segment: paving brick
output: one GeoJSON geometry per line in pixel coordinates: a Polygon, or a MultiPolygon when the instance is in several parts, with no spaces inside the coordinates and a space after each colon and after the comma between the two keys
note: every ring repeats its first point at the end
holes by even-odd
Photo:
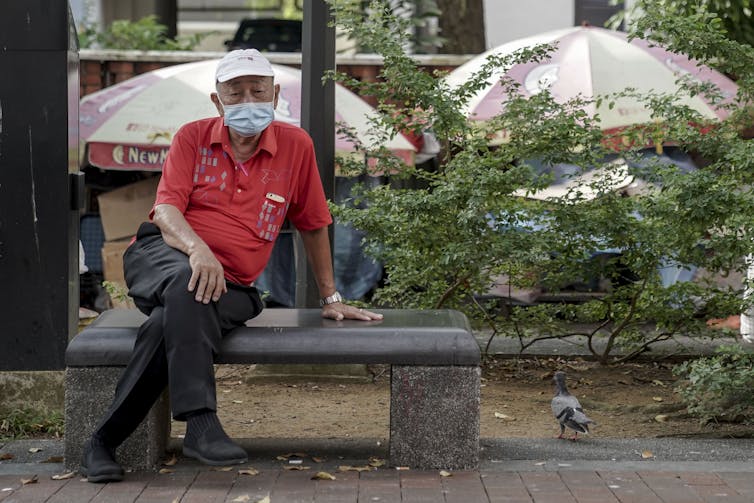
{"type": "Polygon", "coordinates": [[[676,474],[687,484],[696,486],[703,485],[722,485],[726,483],[715,473],[703,472],[684,472],[676,474]]]}
{"type": "Polygon", "coordinates": [[[197,472],[177,472],[173,473],[158,474],[147,484],[143,492],[137,498],[134,502],[143,503],[161,503],[170,502],[182,498],[197,475],[197,472]]]}
{"type": "Polygon", "coordinates": [[[639,475],[648,487],[665,503],[703,503],[703,501],[695,491],[685,483],[680,474],[671,472],[639,472],[639,475]]]}
{"type": "Polygon", "coordinates": [[[181,500],[181,503],[217,503],[224,502],[237,474],[235,467],[232,471],[207,471],[199,472],[186,492],[181,500]]]}
{"type": "Polygon", "coordinates": [[[15,491],[21,487],[20,477],[16,475],[0,475],[0,501],[4,500],[14,493],[15,491]]]}
{"type": "Polygon", "coordinates": [[[752,501],[754,501],[754,475],[751,473],[740,473],[720,472],[716,474],[725,482],[727,486],[732,488],[739,494],[747,498],[752,501]]]}
{"type": "Polygon", "coordinates": [[[398,472],[394,470],[377,470],[369,472],[362,472],[359,477],[358,498],[359,503],[364,502],[376,502],[385,503],[400,502],[401,498],[400,477],[398,472]]]}
{"type": "Polygon", "coordinates": [[[279,470],[259,470],[258,475],[240,475],[235,478],[232,486],[226,496],[226,501],[241,500],[248,496],[248,501],[255,502],[271,494],[279,476],[279,470]]]}
{"type": "Polygon", "coordinates": [[[599,475],[593,471],[564,471],[560,473],[561,480],[565,483],[573,497],[580,503],[618,503],[618,500],[599,475]]]}
{"type": "Polygon", "coordinates": [[[157,474],[153,472],[137,472],[133,473],[127,473],[123,481],[116,483],[109,483],[101,486],[101,491],[92,499],[90,503],[133,503],[157,474]]]}
{"type": "Polygon", "coordinates": [[[561,480],[560,475],[556,472],[522,472],[520,476],[527,490],[535,503],[574,503],[576,502],[565,483],[561,480]]]}
{"type": "Polygon", "coordinates": [[[492,472],[484,471],[479,474],[488,496],[490,502],[495,503],[530,503],[533,501],[518,473],[512,472],[492,472]]]}
{"type": "Polygon", "coordinates": [[[291,503],[310,502],[314,501],[315,490],[316,486],[315,482],[310,479],[312,475],[311,471],[283,471],[280,474],[270,495],[271,501],[291,503]]]}
{"type": "Polygon", "coordinates": [[[726,485],[693,485],[692,488],[702,500],[706,503],[750,503],[752,500],[739,494],[734,490],[726,485]]]}
{"type": "Polygon", "coordinates": [[[58,482],[59,486],[58,490],[46,501],[50,503],[89,502],[100,493],[103,488],[102,484],[96,484],[90,483],[83,478],[79,477],[74,477],[67,480],[65,484],[58,482]]]}
{"type": "Polygon", "coordinates": [[[454,472],[449,476],[441,479],[446,503],[467,503],[471,501],[487,501],[487,494],[483,484],[479,473],[474,471],[466,472],[454,472]]]}
{"type": "Polygon", "coordinates": [[[633,472],[599,472],[600,476],[605,482],[607,486],[621,503],[663,503],[660,498],[645,482],[639,475],[633,472]]]}
{"type": "Polygon", "coordinates": [[[315,501],[319,502],[346,503],[357,503],[359,490],[359,478],[357,472],[345,472],[341,473],[331,473],[337,480],[320,480],[312,481],[315,485],[315,501]]]}
{"type": "MultiPolygon", "coordinates": [[[[16,477],[16,482],[10,486],[3,487],[12,487],[15,489],[6,497],[6,501],[11,501],[14,503],[22,503],[26,502],[35,503],[47,501],[64,486],[68,484],[71,480],[58,481],[52,480],[49,475],[36,475],[32,473],[27,475],[20,475],[16,477]],[[36,482],[23,485],[22,479],[30,480],[36,476],[36,482]]],[[[87,499],[82,501],[89,501],[87,499]]]]}

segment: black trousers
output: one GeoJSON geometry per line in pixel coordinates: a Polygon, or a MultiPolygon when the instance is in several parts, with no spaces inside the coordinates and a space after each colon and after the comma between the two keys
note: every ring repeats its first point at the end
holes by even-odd
{"type": "Polygon", "coordinates": [[[165,244],[158,226],[146,222],[140,227],[136,240],[123,255],[126,282],[135,305],[149,317],[140,328],[131,358],[117,385],[113,403],[94,432],[110,446],[120,445],[138,426],[164,389],[168,386],[173,417],[183,421],[190,412],[206,409],[216,411],[216,395],[214,369],[214,359],[221,339],[227,332],[259,314],[263,306],[256,288],[243,286],[228,282],[228,292],[217,301],[206,304],[197,301],[187,287],[191,274],[188,258],[184,253],[165,244]]]}

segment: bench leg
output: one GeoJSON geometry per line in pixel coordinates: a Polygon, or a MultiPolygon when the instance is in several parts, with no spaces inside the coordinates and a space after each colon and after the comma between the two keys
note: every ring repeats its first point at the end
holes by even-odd
{"type": "Polygon", "coordinates": [[[390,439],[390,464],[394,466],[406,466],[419,469],[476,469],[479,462],[480,366],[393,366],[391,376],[390,439]]]}
{"type": "MultiPolygon", "coordinates": [[[[92,432],[112,401],[116,384],[123,370],[123,367],[70,367],[66,369],[65,384],[65,467],[69,470],[79,470],[84,443],[88,440],[92,432]]],[[[170,433],[170,410],[167,391],[160,397],[136,431],[116,451],[117,459],[125,469],[142,470],[155,468],[164,453],[170,433]]]]}

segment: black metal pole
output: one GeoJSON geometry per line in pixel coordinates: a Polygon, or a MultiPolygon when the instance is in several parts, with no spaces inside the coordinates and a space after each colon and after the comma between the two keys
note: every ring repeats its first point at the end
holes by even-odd
{"type": "Polygon", "coordinates": [[[4,0],[0,6],[0,151],[0,296],[0,346],[0,370],[52,370],[64,368],[64,354],[69,338],[75,334],[78,320],[78,201],[73,200],[79,193],[76,175],[78,171],[78,139],[79,61],[76,34],[67,0],[4,0]]]}
{"type": "MultiPolygon", "coordinates": [[[[335,69],[335,28],[330,26],[331,16],[329,7],[324,0],[304,0],[302,40],[302,109],[301,126],[308,131],[313,140],[319,169],[326,195],[331,201],[334,196],[335,176],[334,172],[335,144],[335,85],[332,80],[322,81],[322,77],[326,71],[335,69]]],[[[295,247],[296,265],[296,307],[318,307],[319,294],[313,276],[310,271],[300,239],[297,235],[295,247]]],[[[330,232],[331,247],[333,239],[331,227],[330,232]]]]}

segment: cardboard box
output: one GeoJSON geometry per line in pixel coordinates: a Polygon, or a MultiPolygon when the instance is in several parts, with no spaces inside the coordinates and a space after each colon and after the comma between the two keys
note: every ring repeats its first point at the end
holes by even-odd
{"type": "Polygon", "coordinates": [[[156,176],[98,195],[99,212],[106,241],[112,241],[131,237],[135,235],[141,223],[148,220],[148,216],[154,203],[159,176],[156,176]]]}
{"type": "Polygon", "coordinates": [[[123,254],[130,243],[131,239],[127,239],[115,241],[107,241],[104,243],[101,251],[102,257],[103,279],[107,281],[118,282],[125,284],[123,268],[123,254]]]}
{"type": "Polygon", "coordinates": [[[132,299],[127,296],[128,289],[125,283],[123,267],[123,254],[130,243],[132,239],[128,238],[127,239],[114,241],[108,241],[104,243],[101,251],[103,268],[103,280],[112,284],[108,289],[112,308],[135,308],[132,299]]]}

